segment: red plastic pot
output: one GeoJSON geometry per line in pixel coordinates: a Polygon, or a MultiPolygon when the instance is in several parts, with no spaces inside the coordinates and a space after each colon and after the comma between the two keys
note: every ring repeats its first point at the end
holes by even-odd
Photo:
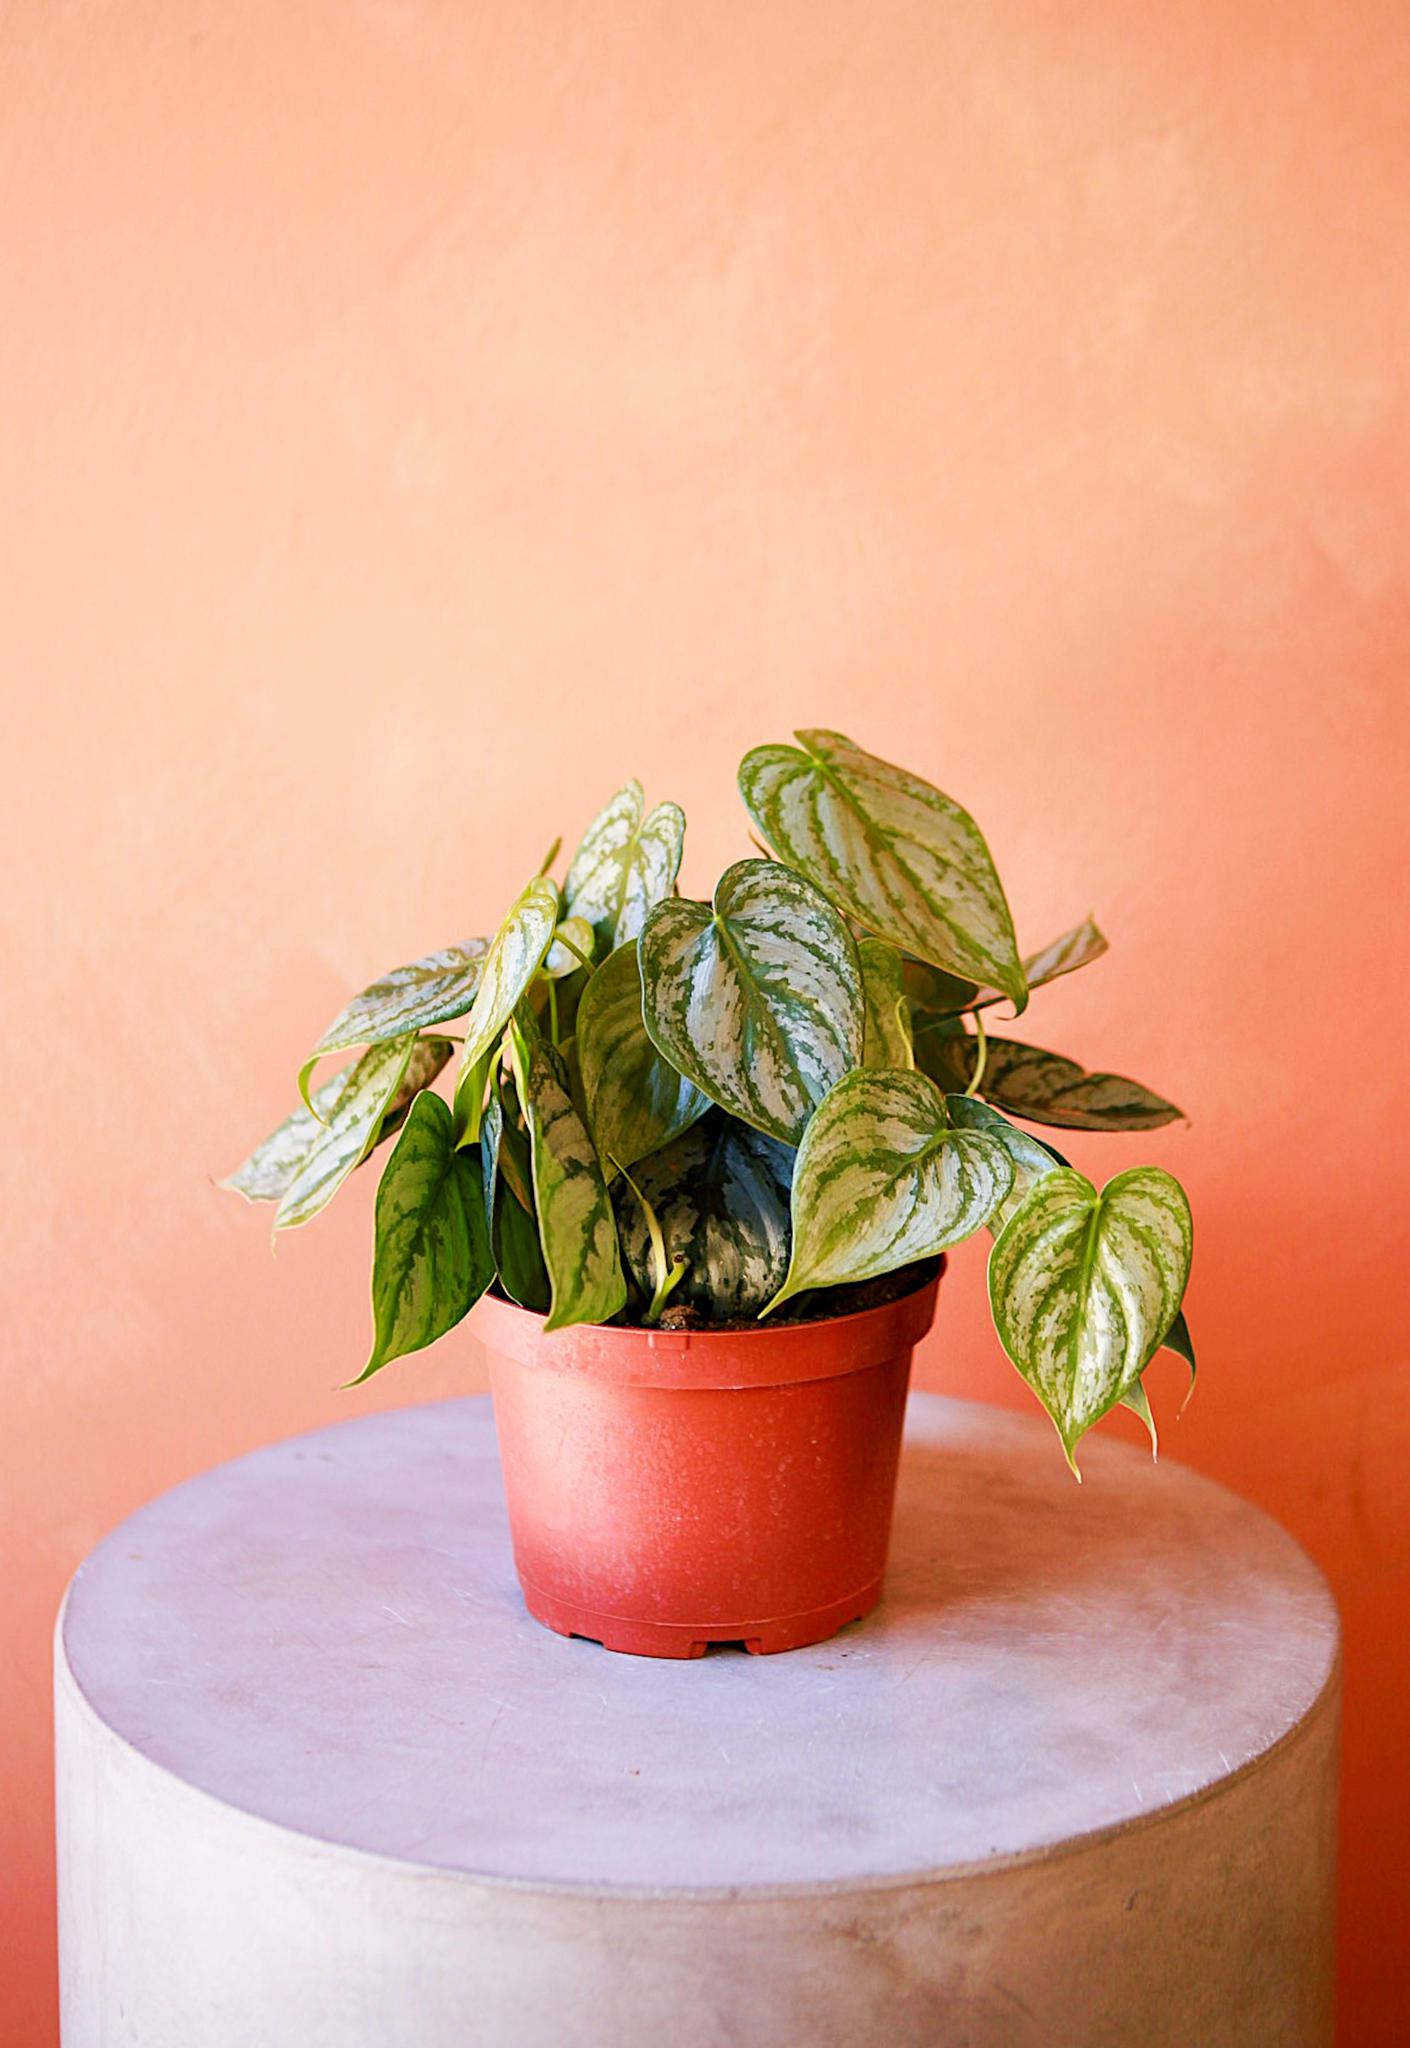
{"type": "Polygon", "coordinates": [[[888,1545],[912,1348],[932,1322],[939,1274],[897,1301],[829,1321],[686,1333],[584,1325],[545,1335],[542,1318],[489,1295],[474,1310],[473,1332],[486,1347],[517,1571],[530,1612],[554,1631],[595,1639],[611,1650],[662,1657],[698,1657],[712,1641],[742,1642],[750,1652],[771,1653],[818,1642],[870,1611],[879,1598],[888,1545]]]}

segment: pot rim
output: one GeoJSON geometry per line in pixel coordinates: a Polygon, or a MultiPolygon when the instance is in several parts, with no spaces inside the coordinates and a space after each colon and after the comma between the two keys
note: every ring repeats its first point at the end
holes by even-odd
{"type": "Polygon", "coordinates": [[[524,1366],[566,1372],[616,1384],[684,1389],[721,1389],[771,1386],[837,1376],[881,1364],[913,1348],[931,1326],[946,1261],[943,1254],[933,1275],[891,1301],[831,1318],[726,1329],[668,1330],[631,1326],[582,1324],[549,1333],[544,1330],[545,1316],[486,1292],[468,1318],[471,1332],[498,1359],[524,1366]]]}

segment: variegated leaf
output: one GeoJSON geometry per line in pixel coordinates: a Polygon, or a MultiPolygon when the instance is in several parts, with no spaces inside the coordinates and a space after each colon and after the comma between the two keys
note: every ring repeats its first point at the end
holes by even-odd
{"type": "Polygon", "coordinates": [[[626,1167],[663,1146],[706,1113],[711,1100],[659,1055],[646,1030],[642,1013],[642,991],[637,946],[628,943],[616,949],[590,979],[578,1009],[576,1042],[588,1125],[609,1180],[613,1172],[612,1161],[626,1167]]]}
{"type": "MultiPolygon", "coordinates": [[[[1107,940],[1090,917],[1035,953],[1025,957],[1023,967],[1030,992],[1080,968],[1100,957],[1109,949],[1107,940]]],[[[962,1009],[986,1009],[1006,999],[1002,994],[993,990],[975,990],[971,999],[956,1006],[962,1009]]]]}
{"type": "Polygon", "coordinates": [[[1089,916],[1079,924],[1024,960],[1024,970],[1030,990],[1045,985],[1090,963],[1108,950],[1108,941],[1089,916]]]}
{"type": "Polygon", "coordinates": [[[1135,1413],[1146,1429],[1150,1440],[1153,1461],[1158,1457],[1158,1434],[1155,1419],[1142,1381],[1138,1378],[1131,1387],[1119,1397],[1120,1404],[1135,1413]]]}
{"type": "Polygon", "coordinates": [[[308,1081],[319,1059],[334,1052],[397,1037],[464,1014],[472,1007],[489,941],[478,937],[430,955],[387,973],[351,1000],[323,1034],[299,1074],[299,1093],[309,1102],[308,1081]]]}
{"type": "Polygon", "coordinates": [[[1059,1169],[1034,1185],[993,1246],[989,1264],[989,1292],[995,1324],[1005,1351],[1053,1418],[1070,1461],[1080,1436],[1133,1387],[1175,1321],[1188,1276],[1193,1238],[1189,1204],[1178,1182],[1159,1168],[1138,1168],[1115,1176],[1099,1194],[1090,1181],[1071,1169],[1059,1169]]]}
{"type": "MultiPolygon", "coordinates": [[[[1183,1111],[1134,1080],[1103,1072],[1089,1072],[1063,1056],[1013,1041],[990,1037],[980,1090],[984,1097],[1009,1114],[1053,1127],[1105,1131],[1136,1131],[1157,1128],[1181,1118],[1183,1111]]],[[[962,1051],[967,1075],[972,1074],[977,1041],[967,1040],[962,1051]]]]}
{"type": "MultiPolygon", "coordinates": [[[[687,1266],[673,1297],[715,1320],[758,1313],[782,1284],[788,1265],[790,1233],[789,1194],[794,1154],[788,1148],[717,1109],[634,1167],[632,1178],[659,1218],[668,1264],[682,1258],[687,1266]]],[[[649,1300],[655,1283],[647,1224],[635,1191],[619,1181],[615,1194],[623,1253],[638,1289],[649,1300]]]]}
{"type": "Polygon", "coordinates": [[[898,949],[885,940],[867,937],[858,942],[857,952],[862,975],[865,1010],[863,1064],[871,1067],[908,1068],[914,1065],[909,1003],[904,986],[903,957],[898,949]]]}
{"type": "Polygon", "coordinates": [[[324,1083],[314,1096],[312,1109],[301,1105],[220,1185],[242,1195],[249,1202],[280,1200],[315,1141],[323,1135],[325,1125],[346,1082],[347,1069],[324,1083]]]}
{"type": "Polygon", "coordinates": [[[593,928],[584,917],[574,916],[564,920],[558,925],[543,967],[550,978],[559,980],[592,963],[595,938],[593,928]]]}
{"type": "Polygon", "coordinates": [[[806,880],[776,862],[751,859],[734,864],[720,879],[712,907],[682,898],[662,903],[649,914],[639,946],[645,1027],[661,1056],[718,1105],[784,1143],[797,1143],[813,1108],[863,1053],[864,1009],[860,970],[852,937],[839,913],[806,880]]]}
{"type": "Polygon", "coordinates": [[[520,1122],[518,1099],[512,1087],[504,1088],[497,1074],[493,1079],[482,1128],[480,1147],[483,1174],[485,1211],[490,1220],[492,1249],[500,1281],[507,1296],[523,1307],[544,1314],[550,1305],[551,1289],[539,1239],[534,1203],[530,1141],[520,1122]]]}
{"type": "Polygon", "coordinates": [[[480,1084],[476,1066],[495,1044],[548,952],[558,920],[559,901],[556,886],[545,877],[536,876],[521,893],[492,941],[484,962],[480,982],[467,1022],[455,1100],[458,1122],[473,1130],[477,1123],[478,1102],[473,1108],[466,1098],[467,1090],[480,1084]]]}
{"type": "Polygon", "coordinates": [[[1182,1359],[1189,1369],[1189,1383],[1181,1408],[1181,1414],[1194,1393],[1197,1377],[1197,1362],[1192,1336],[1182,1307],[1162,1340],[1162,1348],[1170,1351],[1182,1359]]]}
{"type": "Polygon", "coordinates": [[[946,1094],[946,1107],[950,1120],[957,1128],[984,1131],[994,1136],[1007,1149],[1014,1168],[1013,1185],[1004,1200],[988,1219],[988,1228],[997,1236],[1034,1183],[1067,1162],[1041,1141],[1012,1124],[989,1104],[962,1094],[946,1094]]]}
{"type": "Polygon", "coordinates": [[[663,801],[643,817],[644,798],[640,783],[633,779],[623,786],[591,824],[571,864],[564,889],[568,916],[585,918],[608,949],[638,937],[649,911],[672,894],[680,864],[685,820],[679,805],[663,801]]]}
{"type": "MultiPolygon", "coordinates": [[[[1178,1414],[1182,1414],[1195,1390],[1197,1367],[1194,1349],[1186,1317],[1182,1307],[1162,1341],[1161,1349],[1170,1351],[1181,1358],[1189,1367],[1189,1384],[1178,1414]]],[[[1142,1380],[1120,1396],[1120,1402],[1138,1416],[1146,1428],[1150,1438],[1153,1458],[1158,1457],[1158,1439],[1156,1425],[1142,1380]]]]}
{"type": "Polygon", "coordinates": [[[385,1118],[394,1111],[418,1039],[411,1034],[372,1046],[338,1078],[344,1084],[329,1107],[328,1118],[292,1176],[281,1199],[274,1221],[276,1231],[305,1224],[325,1206],[347,1177],[370,1152],[385,1118]]]}
{"type": "Polygon", "coordinates": [[[626,1295],[612,1205],[591,1140],[570,1098],[567,1077],[558,1053],[544,1040],[534,1042],[528,1062],[526,1107],[532,1143],[532,1164],[541,1243],[552,1289],[552,1306],[544,1328],[552,1330],[583,1322],[606,1322],[625,1305],[626,1295]]]}
{"type": "Polygon", "coordinates": [[[986,843],[970,815],[924,780],[860,750],[845,735],[810,729],[795,734],[801,747],[767,746],[753,750],[741,764],[739,779],[744,800],[760,831],[779,855],[815,883],[831,901],[881,937],[958,976],[1001,989],[1021,1010],[1027,993],[1007,902],[986,843]]]}
{"type": "Polygon", "coordinates": [[[424,1090],[416,1099],[381,1177],[376,1201],[372,1290],[374,1333],[371,1354],[356,1384],[368,1378],[391,1360],[426,1347],[460,1321],[493,1280],[495,1270],[485,1212],[480,1161],[455,1147],[452,1112],[440,1097],[424,1090]]]}
{"type": "MultiPolygon", "coordinates": [[[[301,1105],[234,1173],[220,1183],[252,1202],[281,1200],[312,1149],[324,1138],[334,1110],[357,1069],[355,1063],[337,1073],[315,1093],[313,1111],[301,1105]]],[[[430,1036],[416,1039],[404,1076],[382,1119],[375,1141],[378,1145],[398,1129],[414,1096],[433,1082],[450,1058],[453,1048],[447,1039],[430,1036]]]]}
{"type": "Polygon", "coordinates": [[[948,1119],[944,1098],[924,1074],[859,1068],[845,1076],[824,1100],[807,1127],[796,1161],[792,1197],[793,1249],[786,1283],[771,1307],[809,1288],[863,1280],[935,1255],[978,1230],[1009,1193],[1015,1172],[1009,1152],[991,1133],[954,1127],[948,1119]]]}

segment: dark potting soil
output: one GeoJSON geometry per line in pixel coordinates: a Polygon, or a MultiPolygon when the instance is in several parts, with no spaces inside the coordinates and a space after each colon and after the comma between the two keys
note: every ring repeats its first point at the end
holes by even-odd
{"type": "MultiPolygon", "coordinates": [[[[799,1296],[762,1322],[752,1315],[713,1319],[690,1304],[668,1304],[656,1326],[663,1330],[754,1330],[779,1325],[831,1320],[886,1305],[911,1293],[928,1283],[939,1269],[940,1260],[933,1258],[869,1280],[838,1287],[812,1290],[799,1296]]],[[[619,1320],[620,1325],[639,1327],[630,1305],[619,1320]]]]}

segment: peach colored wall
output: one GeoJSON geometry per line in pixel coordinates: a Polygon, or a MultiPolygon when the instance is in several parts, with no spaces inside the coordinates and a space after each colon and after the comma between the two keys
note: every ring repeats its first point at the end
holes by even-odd
{"type": "MultiPolygon", "coordinates": [[[[352,1396],[333,1388],[361,1356],[371,1177],[270,1261],[261,1220],[209,1187],[286,1104],[295,1058],[350,988],[396,960],[485,927],[559,827],[570,834],[626,772],[687,807],[689,887],[746,848],[731,773],[743,747],[803,723],[837,724],[959,793],[990,831],[1028,942],[1095,907],[1115,943],[1111,960],[1041,999],[1035,1037],[1136,1072],[1189,1106],[1194,1128],[1073,1149],[1110,1167],[1146,1155],[1180,1170],[1196,1197],[1201,1395],[1167,1447],[1283,1516],[1333,1576],[1348,1628],[1343,2008],[1347,2041],[1389,2040],[1404,2016],[1410,1593],[1404,1188],[1410,398],[1410,30],[1401,0],[1116,5],[1116,0],[758,0],[725,6],[540,0],[167,0],[15,1],[0,22],[0,551],[5,665],[4,936],[3,1650],[0,1666],[0,2041],[52,2042],[47,1634],[66,1575],[115,1518],[207,1463],[334,1416],[479,1385],[477,1351],[464,1339],[352,1396]]],[[[985,1330],[974,1250],[960,1256],[924,1380],[1006,1403],[1026,1398],[985,1330]]]]}

